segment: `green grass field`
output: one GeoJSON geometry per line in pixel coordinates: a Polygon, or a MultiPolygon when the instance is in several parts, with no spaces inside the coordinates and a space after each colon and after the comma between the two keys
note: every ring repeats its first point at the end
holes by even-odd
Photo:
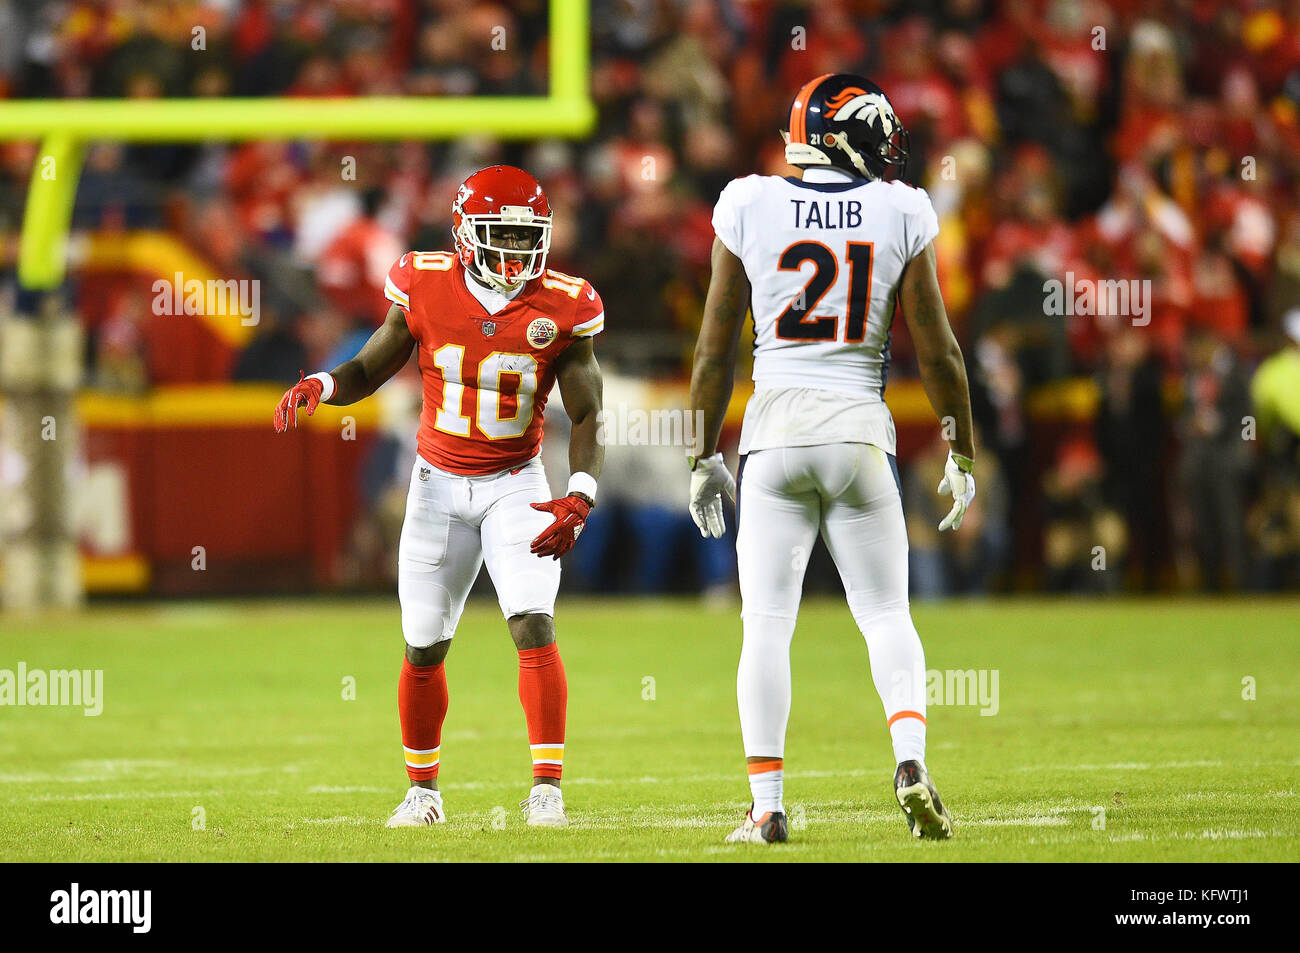
{"type": "Polygon", "coordinates": [[[842,603],[805,604],[794,643],[794,705],[786,754],[786,802],[794,827],[790,844],[773,848],[721,843],[749,803],[733,691],[740,627],[737,613],[682,601],[584,601],[562,597],[557,625],[571,686],[565,788],[572,827],[563,831],[529,829],[517,813],[530,773],[513,649],[494,605],[476,603],[467,611],[447,665],[452,701],[442,740],[442,780],[450,822],[437,828],[389,831],[381,825],[406,788],[394,700],[401,645],[395,600],[119,606],[37,623],[0,619],[0,669],[104,669],[104,711],[96,718],[70,708],[0,707],[0,858],[25,861],[852,860],[1106,861],[1293,860],[1300,856],[1300,601],[1041,601],[919,605],[913,610],[931,669],[997,669],[1000,710],[984,717],[977,706],[931,707],[928,764],[958,823],[949,843],[912,842],[890,791],[893,760],[862,640],[842,603]],[[1242,699],[1245,677],[1256,679],[1256,700],[1242,699]],[[355,679],[355,700],[344,700],[345,679],[355,679]]]}

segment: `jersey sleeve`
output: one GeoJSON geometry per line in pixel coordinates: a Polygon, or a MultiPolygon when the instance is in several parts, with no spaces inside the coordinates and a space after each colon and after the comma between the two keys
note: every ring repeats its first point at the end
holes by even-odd
{"type": "Polygon", "coordinates": [[[904,245],[909,261],[919,255],[939,234],[939,225],[937,215],[928,193],[923,189],[904,186],[914,193],[910,208],[905,216],[904,227],[904,245]]]}
{"type": "Polygon", "coordinates": [[[577,298],[572,335],[576,338],[592,338],[603,330],[605,317],[602,299],[591,284],[585,281],[577,298]]]}
{"type": "Polygon", "coordinates": [[[385,280],[384,293],[386,298],[403,309],[409,317],[410,309],[411,264],[412,253],[408,252],[398,259],[389,270],[385,280]]]}
{"type": "Polygon", "coordinates": [[[733,255],[742,257],[742,226],[740,210],[741,201],[740,197],[744,180],[738,179],[729,183],[722,191],[714,208],[712,223],[715,234],[733,255]]]}

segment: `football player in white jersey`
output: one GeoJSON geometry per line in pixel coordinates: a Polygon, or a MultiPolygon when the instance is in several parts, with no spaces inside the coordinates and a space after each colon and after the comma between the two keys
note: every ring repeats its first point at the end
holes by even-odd
{"type": "Polygon", "coordinates": [[[751,809],[727,841],[772,843],[789,839],[783,799],[783,754],[791,700],[790,647],[800,600],[806,558],[820,533],[840,573],[852,613],[864,637],[897,762],[894,790],[914,837],[950,838],[954,826],[925,768],[925,661],[909,612],[906,534],[895,457],[895,429],[883,397],[896,298],[906,316],[927,395],[952,444],[939,492],[953,495],[953,507],[938,528],[956,530],[974,496],[972,421],[964,362],[939,293],[933,244],[939,223],[927,193],[898,181],[907,159],[907,135],[882,90],[860,76],[827,73],[800,89],[790,110],[785,159],[803,170],[802,179],[751,175],[726,186],[715,207],[712,275],[694,360],[690,403],[704,419],[702,454],[691,459],[690,510],[703,535],[723,536],[722,495],[737,499],[738,555],[744,638],[737,679],[738,703],[752,798],[751,809]],[[754,315],[754,395],[746,407],[741,434],[739,483],[731,477],[716,446],[732,389],[738,339],[749,307],[754,315]]]}

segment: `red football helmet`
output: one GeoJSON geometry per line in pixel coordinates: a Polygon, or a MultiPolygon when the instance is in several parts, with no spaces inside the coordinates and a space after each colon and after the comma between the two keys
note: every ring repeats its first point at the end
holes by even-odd
{"type": "Polygon", "coordinates": [[[528,173],[516,167],[496,165],[470,175],[460,187],[453,203],[453,232],[460,261],[473,275],[501,291],[509,291],[543,274],[551,240],[552,212],[541,184],[528,173]],[[508,247],[493,240],[493,227],[514,229],[527,228],[535,230],[536,238],[529,250],[508,247]]]}

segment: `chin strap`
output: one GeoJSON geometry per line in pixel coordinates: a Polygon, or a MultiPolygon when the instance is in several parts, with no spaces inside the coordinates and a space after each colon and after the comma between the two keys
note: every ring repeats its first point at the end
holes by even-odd
{"type": "MultiPolygon", "coordinates": [[[[785,152],[786,162],[798,166],[833,166],[834,164],[824,149],[804,143],[788,142],[788,133],[782,132],[787,141],[785,152]]],[[[870,172],[860,154],[847,143],[844,136],[828,134],[825,141],[828,146],[837,147],[847,155],[852,165],[862,177],[875,180],[877,176],[870,172]]]]}
{"type": "Polygon", "coordinates": [[[833,145],[839,148],[847,155],[854,167],[864,177],[870,179],[874,179],[877,177],[868,170],[859,152],[851,147],[847,142],[847,137],[844,135],[836,135],[834,139],[833,145]]]}

